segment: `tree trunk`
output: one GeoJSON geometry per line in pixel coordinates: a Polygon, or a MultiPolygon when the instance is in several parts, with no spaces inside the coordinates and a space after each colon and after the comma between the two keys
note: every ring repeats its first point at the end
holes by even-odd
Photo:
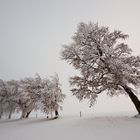
{"type": "Polygon", "coordinates": [[[51,119],[53,117],[52,108],[51,110],[51,119]]]}
{"type": "Polygon", "coordinates": [[[3,112],[1,110],[0,115],[0,120],[2,118],[3,112]]]}
{"type": "Polygon", "coordinates": [[[132,92],[131,87],[130,89],[127,85],[123,85],[125,86],[122,86],[129,96],[134,105],[135,105],[136,109],[140,115],[140,102],[136,95],[132,92]]]}
{"type": "Polygon", "coordinates": [[[31,113],[31,111],[27,113],[25,117],[26,118],[28,118],[30,113],[31,113]]]}
{"type": "Polygon", "coordinates": [[[10,111],[8,118],[9,119],[11,119],[11,115],[12,113],[10,111]]]}
{"type": "Polygon", "coordinates": [[[59,115],[58,110],[55,110],[55,117],[58,117],[59,115]]]}
{"type": "Polygon", "coordinates": [[[22,109],[21,119],[24,119],[26,115],[26,113],[25,108],[23,111],[22,109]]]}
{"type": "Polygon", "coordinates": [[[24,117],[23,118],[24,114],[23,116],[23,110],[20,118],[23,119],[24,117]]]}

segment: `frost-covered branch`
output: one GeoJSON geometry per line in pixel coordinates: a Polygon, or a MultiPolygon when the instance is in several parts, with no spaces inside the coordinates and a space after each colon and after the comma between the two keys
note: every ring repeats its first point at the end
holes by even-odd
{"type": "Polygon", "coordinates": [[[127,92],[126,88],[123,88],[122,85],[132,85],[136,87],[140,86],[140,56],[132,56],[132,50],[128,47],[129,46],[122,41],[129,36],[125,34],[118,30],[110,31],[108,27],[100,26],[98,24],[90,23],[86,24],[82,22],[78,26],[76,33],[74,34],[72,43],[69,45],[65,45],[61,55],[62,55],[62,59],[66,61],[70,64],[76,69],[79,70],[80,74],[81,75],[73,77],[69,80],[72,87],[73,87],[71,91],[79,100],[85,99],[86,98],[90,100],[90,102],[96,101],[97,95],[105,91],[111,95],[115,95],[119,93],[123,93],[127,92]]]}

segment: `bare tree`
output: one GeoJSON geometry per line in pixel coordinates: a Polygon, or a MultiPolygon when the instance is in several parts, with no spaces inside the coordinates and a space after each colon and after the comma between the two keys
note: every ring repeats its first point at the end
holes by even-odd
{"type": "Polygon", "coordinates": [[[140,102],[134,92],[132,88],[138,88],[140,84],[140,56],[132,56],[132,50],[128,46],[128,45],[123,42],[128,36],[128,35],[121,32],[122,31],[115,30],[111,32],[108,27],[102,27],[97,24],[91,23],[86,24],[84,23],[80,23],[76,32],[73,37],[73,42],[69,45],[64,45],[62,53],[62,59],[66,61],[70,64],[77,70],[80,72],[79,75],[70,78],[70,85],[74,87],[71,90],[73,94],[80,100],[82,100],[86,98],[90,100],[90,105],[92,106],[96,100],[96,99],[100,93],[105,92],[111,96],[120,94],[124,94],[128,95],[134,104],[139,114],[140,114],[140,102]]]}

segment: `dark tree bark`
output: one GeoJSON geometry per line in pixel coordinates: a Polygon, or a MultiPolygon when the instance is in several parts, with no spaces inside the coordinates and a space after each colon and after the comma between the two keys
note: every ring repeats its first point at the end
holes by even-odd
{"type": "Polygon", "coordinates": [[[55,117],[58,117],[59,115],[59,114],[57,110],[55,110],[55,117]]]}
{"type": "Polygon", "coordinates": [[[0,113],[0,120],[2,118],[3,112],[2,110],[0,113]]]}
{"type": "Polygon", "coordinates": [[[25,117],[26,118],[28,118],[30,113],[31,113],[31,111],[27,113],[25,117]]]}
{"type": "Polygon", "coordinates": [[[11,119],[11,115],[12,113],[10,111],[8,118],[9,119],[11,119]]]}
{"type": "Polygon", "coordinates": [[[140,102],[136,95],[132,92],[131,88],[126,85],[125,85],[123,86],[122,86],[129,96],[131,100],[135,106],[135,107],[139,114],[140,114],[140,102]]]}

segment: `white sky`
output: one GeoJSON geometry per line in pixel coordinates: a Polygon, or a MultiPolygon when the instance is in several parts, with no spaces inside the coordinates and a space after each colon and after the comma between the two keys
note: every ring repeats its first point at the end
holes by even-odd
{"type": "Polygon", "coordinates": [[[133,50],[135,54],[139,54],[139,48],[140,44],[139,40],[140,28],[139,29],[140,21],[140,0],[0,0],[0,78],[6,80],[23,78],[27,76],[33,76],[36,72],[43,76],[51,76],[56,72],[59,74],[60,80],[63,86],[63,92],[68,96],[64,103],[64,114],[76,113],[78,114],[80,110],[84,113],[89,112],[106,112],[131,111],[135,110],[129,99],[121,95],[120,98],[115,98],[111,99],[105,96],[101,96],[98,101],[94,108],[88,109],[88,103],[80,103],[74,98],[76,97],[71,97],[71,93],[69,91],[70,87],[68,82],[69,76],[73,76],[75,72],[74,69],[65,62],[60,60],[60,52],[62,49],[62,45],[66,44],[71,42],[71,38],[75,31],[79,22],[97,22],[101,25],[109,26],[112,29],[121,29],[124,33],[128,33],[130,37],[128,40],[129,45],[133,50]]]}

